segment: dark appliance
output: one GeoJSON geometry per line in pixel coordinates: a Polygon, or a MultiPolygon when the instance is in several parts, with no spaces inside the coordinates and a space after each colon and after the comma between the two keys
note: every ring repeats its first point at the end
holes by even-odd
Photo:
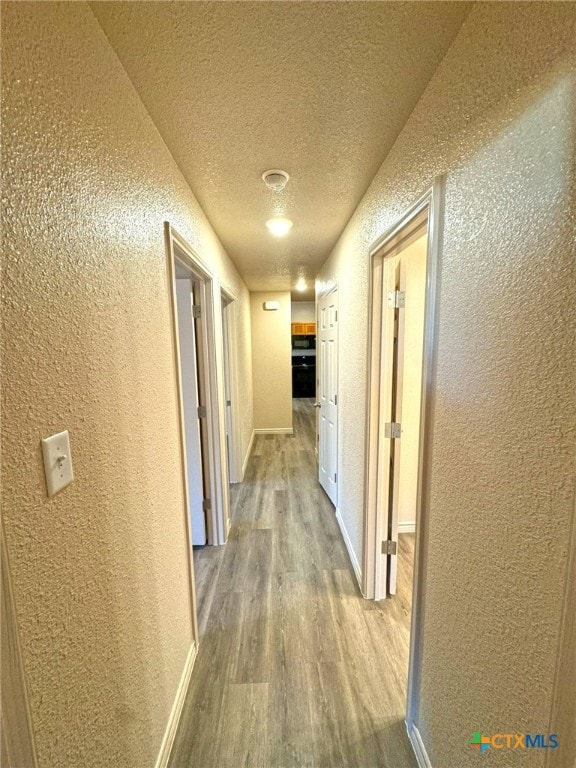
{"type": "Polygon", "coordinates": [[[293,398],[314,398],[316,393],[316,360],[315,353],[308,352],[304,354],[293,353],[292,358],[292,394],[293,398]]]}
{"type": "Polygon", "coordinates": [[[316,348],[316,335],[292,335],[292,347],[293,353],[298,351],[315,350],[316,348]]]}

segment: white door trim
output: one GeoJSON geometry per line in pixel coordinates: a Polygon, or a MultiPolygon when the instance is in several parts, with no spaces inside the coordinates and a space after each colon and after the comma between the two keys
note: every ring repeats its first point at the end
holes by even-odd
{"type": "Polygon", "coordinates": [[[7,768],[15,768],[20,765],[29,768],[37,768],[37,758],[32,720],[21,648],[9,558],[3,522],[0,527],[1,591],[1,685],[1,713],[2,717],[1,740],[1,764],[7,768]]]}
{"type": "Polygon", "coordinates": [[[363,592],[366,597],[374,598],[378,581],[377,566],[380,537],[378,533],[378,469],[381,456],[379,420],[380,384],[380,332],[382,320],[382,292],[383,252],[410,223],[427,211],[428,237],[421,424],[420,429],[420,452],[418,482],[414,576],[406,722],[410,732],[414,727],[418,708],[422,650],[422,631],[424,611],[424,589],[427,549],[427,516],[425,512],[429,509],[432,435],[431,427],[435,400],[435,378],[438,282],[442,235],[444,184],[443,178],[437,178],[430,189],[411,206],[401,216],[370,248],[370,269],[368,359],[369,364],[367,402],[365,510],[364,522],[363,573],[363,592]]]}
{"type": "MultiPolygon", "coordinates": [[[[215,301],[220,312],[220,289],[216,277],[184,239],[166,221],[165,230],[172,332],[179,405],[179,416],[182,456],[185,460],[185,446],[183,442],[184,415],[180,387],[180,364],[177,332],[176,300],[174,288],[176,259],[191,272],[200,285],[200,302],[203,322],[200,342],[206,367],[205,373],[210,497],[211,503],[209,533],[209,544],[225,544],[229,517],[229,506],[228,483],[226,475],[225,437],[223,387],[218,379],[217,350],[221,348],[221,339],[216,343],[215,301]]],[[[183,476],[185,483],[186,503],[189,500],[183,463],[183,476]]]]}

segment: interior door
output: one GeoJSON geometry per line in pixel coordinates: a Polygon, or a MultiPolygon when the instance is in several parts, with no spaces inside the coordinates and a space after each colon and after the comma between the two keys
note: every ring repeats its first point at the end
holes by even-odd
{"type": "MultiPolygon", "coordinates": [[[[207,376],[208,364],[206,359],[207,351],[202,343],[196,343],[196,376],[198,399],[200,409],[198,421],[200,435],[201,455],[204,459],[201,464],[204,504],[207,510],[211,510],[210,487],[210,468],[209,461],[205,459],[210,455],[210,449],[207,420],[208,397],[207,386],[207,376]]],[[[200,281],[194,280],[192,284],[192,298],[193,306],[200,308],[205,307],[206,303],[202,294],[205,288],[200,281]]],[[[206,338],[202,326],[205,321],[201,312],[193,312],[193,320],[195,332],[195,337],[198,341],[206,338]]],[[[205,514],[206,539],[209,544],[214,544],[216,539],[216,532],[214,528],[212,514],[205,514]]]]}
{"type": "Polygon", "coordinates": [[[176,279],[176,286],[178,333],[184,414],[188,488],[189,492],[189,512],[193,545],[206,545],[206,531],[205,512],[203,507],[204,493],[203,467],[198,409],[199,404],[196,336],[194,327],[192,285],[190,279],[176,279]]]}
{"type": "Polygon", "coordinates": [[[319,443],[318,447],[319,467],[319,481],[333,504],[337,506],[337,440],[338,436],[337,369],[338,341],[338,324],[337,289],[318,300],[317,348],[318,380],[318,393],[317,404],[319,408],[319,443]]]}
{"type": "Polygon", "coordinates": [[[377,540],[382,542],[376,593],[376,599],[396,594],[397,588],[399,519],[403,513],[403,525],[415,526],[417,505],[423,352],[427,238],[425,234],[405,245],[401,252],[386,257],[383,261],[381,350],[380,363],[379,424],[378,491],[379,499],[377,540]]]}
{"type": "MultiPolygon", "coordinates": [[[[394,291],[388,294],[388,303],[392,304],[393,318],[393,348],[392,371],[391,414],[391,423],[402,425],[402,402],[404,362],[405,316],[404,308],[398,305],[403,304],[405,299],[396,299],[406,295],[406,261],[401,257],[396,257],[394,267],[394,291]]],[[[390,439],[390,472],[392,479],[392,483],[389,495],[388,540],[392,542],[395,547],[389,556],[388,571],[388,593],[392,595],[396,594],[397,580],[398,556],[397,551],[398,539],[399,501],[401,456],[402,442],[400,438],[402,429],[400,425],[400,435],[390,439]]]]}
{"type": "Polygon", "coordinates": [[[380,547],[380,543],[389,540],[391,523],[390,514],[390,504],[393,493],[393,454],[394,440],[381,438],[389,432],[393,410],[393,390],[391,372],[394,366],[396,354],[396,313],[388,298],[394,293],[398,279],[398,257],[385,258],[382,266],[381,301],[382,311],[380,345],[379,403],[378,432],[381,437],[379,443],[377,480],[378,496],[381,501],[378,507],[376,539],[379,547],[377,556],[379,560],[375,596],[376,600],[386,598],[388,591],[388,580],[390,568],[390,556],[380,547]]]}
{"type": "Polygon", "coordinates": [[[231,410],[232,406],[231,393],[230,368],[230,351],[228,333],[228,303],[222,300],[222,320],[223,342],[224,379],[225,399],[225,418],[226,440],[226,451],[228,470],[227,474],[228,482],[230,482],[231,450],[232,415],[231,410]]]}

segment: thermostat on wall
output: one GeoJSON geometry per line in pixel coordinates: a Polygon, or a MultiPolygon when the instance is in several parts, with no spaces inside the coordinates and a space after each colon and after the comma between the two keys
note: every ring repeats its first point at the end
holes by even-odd
{"type": "Polygon", "coordinates": [[[272,311],[280,309],[279,308],[279,302],[277,301],[265,301],[263,305],[264,310],[268,311],[272,311]]]}

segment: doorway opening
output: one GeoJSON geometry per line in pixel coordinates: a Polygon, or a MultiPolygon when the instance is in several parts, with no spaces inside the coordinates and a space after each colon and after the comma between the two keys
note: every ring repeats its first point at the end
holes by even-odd
{"type": "Polygon", "coordinates": [[[436,315],[435,311],[440,242],[440,229],[443,186],[439,179],[371,248],[370,295],[369,378],[367,440],[367,462],[363,586],[364,596],[377,600],[391,599],[394,605],[404,604],[406,643],[397,664],[405,675],[407,700],[406,723],[411,744],[417,752],[420,744],[417,722],[420,678],[423,589],[427,543],[426,525],[429,494],[430,416],[433,404],[434,384],[433,380],[436,315]]]}
{"type": "Polygon", "coordinates": [[[204,602],[202,581],[195,569],[197,548],[225,543],[229,522],[228,477],[224,423],[224,410],[221,406],[222,395],[217,378],[215,324],[214,277],[186,242],[166,222],[165,227],[174,355],[179,411],[181,460],[189,557],[189,565],[195,640],[199,639],[197,613],[201,619],[204,602]]]}

